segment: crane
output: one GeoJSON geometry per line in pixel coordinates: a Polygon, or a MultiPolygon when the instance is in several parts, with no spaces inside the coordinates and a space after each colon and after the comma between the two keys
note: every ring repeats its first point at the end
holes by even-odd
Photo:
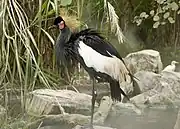
{"type": "Polygon", "coordinates": [[[115,48],[103,37],[96,31],[92,29],[85,29],[79,32],[71,32],[69,27],[66,24],[66,23],[61,16],[57,16],[54,21],[54,25],[58,27],[59,28],[61,32],[60,36],[58,36],[55,47],[56,55],[57,62],[62,61],[66,64],[68,58],[72,58],[80,62],[81,66],[87,71],[89,75],[92,80],[92,98],[91,119],[90,124],[93,128],[93,120],[94,106],[96,98],[95,83],[95,79],[100,80],[104,80],[110,84],[111,98],[115,101],[121,101],[121,94],[124,95],[129,101],[129,98],[125,93],[120,87],[121,82],[130,80],[134,83],[134,77],[127,68],[125,63],[115,48]]]}

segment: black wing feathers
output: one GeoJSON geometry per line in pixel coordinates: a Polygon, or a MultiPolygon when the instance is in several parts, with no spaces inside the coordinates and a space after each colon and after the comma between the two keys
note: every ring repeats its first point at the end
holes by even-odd
{"type": "Polygon", "coordinates": [[[80,32],[75,34],[71,37],[71,41],[75,40],[79,38],[82,39],[85,44],[89,46],[93,49],[97,51],[99,53],[105,56],[111,57],[111,55],[113,55],[117,57],[123,61],[124,62],[121,57],[117,51],[113,46],[112,44],[111,44],[102,37],[97,31],[90,29],[86,29],[81,31],[80,32]]]}
{"type": "Polygon", "coordinates": [[[107,41],[96,31],[89,28],[90,29],[87,29],[83,30],[78,33],[75,33],[72,35],[70,40],[73,41],[74,41],[78,39],[84,40],[83,41],[84,43],[89,46],[95,50],[99,53],[105,56],[111,57],[111,55],[113,55],[120,59],[123,63],[129,72],[129,74],[131,78],[131,80],[134,80],[135,77],[131,74],[124,61],[120,55],[117,51],[112,44],[107,41]]]}

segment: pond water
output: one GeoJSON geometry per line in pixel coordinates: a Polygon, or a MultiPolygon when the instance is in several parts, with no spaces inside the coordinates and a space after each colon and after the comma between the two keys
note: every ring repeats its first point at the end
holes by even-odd
{"type": "Polygon", "coordinates": [[[160,109],[146,109],[143,113],[142,115],[138,115],[135,113],[128,113],[128,112],[121,114],[117,114],[117,117],[111,116],[107,119],[106,125],[112,127],[114,127],[118,129],[173,129],[174,126],[176,121],[177,113],[178,111],[175,109],[168,109],[164,110],[160,109]]]}
{"type": "MultiPolygon", "coordinates": [[[[107,120],[106,121],[105,126],[107,126],[119,129],[173,129],[175,124],[178,111],[177,109],[154,109],[148,108],[143,111],[142,115],[138,115],[135,113],[129,112],[129,110],[127,110],[127,112],[123,109],[124,112],[120,114],[116,114],[116,116],[109,116],[107,120]]],[[[52,126],[54,127],[50,126],[42,127],[39,129],[71,129],[64,126],[56,125],[52,126]]]]}

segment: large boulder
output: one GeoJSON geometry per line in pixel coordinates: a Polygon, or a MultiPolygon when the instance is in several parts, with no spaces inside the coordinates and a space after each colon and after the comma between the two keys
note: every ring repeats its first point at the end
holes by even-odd
{"type": "Polygon", "coordinates": [[[140,104],[157,105],[167,105],[167,106],[171,105],[176,106],[174,105],[179,105],[180,99],[180,73],[176,72],[162,72],[160,75],[153,79],[151,77],[151,81],[146,80],[149,83],[142,83],[142,86],[145,87],[150,87],[154,89],[152,89],[136,96],[130,99],[136,103],[140,104]],[[143,85],[144,84],[144,86],[143,85]]]}
{"type": "Polygon", "coordinates": [[[138,78],[140,80],[137,80],[138,85],[140,89],[141,93],[148,91],[152,89],[158,85],[160,84],[158,82],[161,77],[161,75],[159,74],[153,73],[155,72],[144,71],[140,71],[138,72],[134,75],[134,76],[138,78]]]}
{"type": "Polygon", "coordinates": [[[155,72],[156,73],[160,73],[160,71],[161,71],[163,67],[161,59],[160,54],[158,51],[152,50],[144,50],[140,51],[128,54],[124,59],[129,68],[132,72],[133,73],[135,73],[142,70],[147,71],[155,72]]]}
{"type": "MultiPolygon", "coordinates": [[[[125,93],[131,98],[141,93],[148,91],[152,89],[158,85],[159,85],[158,81],[161,76],[160,74],[157,74],[153,72],[145,71],[140,71],[134,74],[134,76],[140,80],[135,79],[136,81],[137,82],[133,84],[132,82],[131,84],[125,83],[121,85],[121,86],[125,93]]],[[[127,100],[123,97],[124,98],[123,101],[124,102],[127,100]]]]}
{"type": "MultiPolygon", "coordinates": [[[[76,91],[82,93],[84,93],[90,95],[92,94],[92,83],[88,83],[90,82],[86,80],[81,80],[81,84],[73,84],[73,87],[72,85],[68,85],[62,86],[60,87],[61,91],[62,89],[66,89],[76,91]],[[82,82],[83,81],[85,82],[82,82]]],[[[107,83],[95,83],[95,88],[97,92],[97,96],[96,99],[98,103],[99,103],[103,96],[107,96],[110,95],[110,91],[109,84],[107,83]]]]}
{"type": "MultiPolygon", "coordinates": [[[[34,115],[41,115],[52,114],[71,113],[76,113],[80,114],[89,115],[91,112],[91,100],[92,96],[82,93],[78,93],[74,91],[70,90],[59,90],[43,89],[39,89],[29,93],[29,95],[26,101],[26,110],[29,114],[34,115]]],[[[95,107],[95,112],[98,106],[96,102],[95,107]]]]}
{"type": "MultiPolygon", "coordinates": [[[[32,129],[37,128],[38,128],[41,123],[41,127],[54,128],[58,127],[61,128],[72,128],[76,126],[77,125],[89,125],[91,119],[90,115],[86,116],[88,115],[78,114],[73,114],[66,113],[62,114],[51,114],[45,115],[36,121],[26,125],[25,128],[27,128],[31,127],[32,129]]],[[[99,127],[98,128],[104,125],[106,123],[104,123],[108,116],[109,112],[111,109],[112,103],[113,103],[110,97],[106,96],[104,96],[101,100],[99,107],[95,113],[94,111],[94,115],[93,120],[94,125],[99,125],[99,127]]],[[[107,127],[103,127],[101,128],[105,128],[107,127]]],[[[82,126],[85,127],[87,126],[82,126]]]]}

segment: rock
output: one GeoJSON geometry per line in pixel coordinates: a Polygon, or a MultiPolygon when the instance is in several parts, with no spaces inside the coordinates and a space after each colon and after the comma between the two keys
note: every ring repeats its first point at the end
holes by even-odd
{"type": "Polygon", "coordinates": [[[6,109],[2,106],[0,104],[0,126],[4,123],[6,116],[6,109]]]}
{"type": "MultiPolygon", "coordinates": [[[[145,104],[149,106],[160,105],[174,106],[178,106],[180,101],[180,73],[176,72],[162,72],[160,75],[159,73],[160,77],[158,76],[157,75],[156,79],[152,79],[152,81],[148,81],[148,85],[152,85],[154,88],[141,94],[136,96],[130,99],[133,101],[137,104],[145,104]]],[[[146,87],[146,84],[144,83],[145,86],[143,87],[146,87]]]]}
{"type": "MultiPolygon", "coordinates": [[[[72,128],[76,126],[77,125],[88,125],[90,122],[90,116],[86,116],[81,114],[75,114],[63,113],[65,114],[51,115],[44,115],[39,119],[34,122],[27,125],[26,128],[33,128],[31,129],[37,128],[41,123],[41,127],[45,127],[47,126],[51,127],[54,126],[58,126],[58,125],[65,128],[72,128]]],[[[105,96],[101,101],[100,105],[97,112],[94,113],[94,124],[99,125],[104,125],[104,122],[108,115],[110,108],[111,110],[112,101],[109,97],[105,96]]]]}
{"type": "MultiPolygon", "coordinates": [[[[107,127],[99,126],[94,125],[93,128],[94,129],[117,129],[115,128],[107,127]]],[[[90,127],[77,125],[77,126],[72,129],[92,129],[90,127]]]]}
{"type": "Polygon", "coordinates": [[[59,125],[66,125],[66,127],[73,127],[77,125],[78,124],[85,125],[90,123],[90,116],[86,116],[81,114],[71,114],[65,113],[67,114],[51,115],[45,115],[43,119],[43,124],[41,125],[42,127],[46,126],[59,125]]]}
{"type": "Polygon", "coordinates": [[[160,54],[158,51],[152,50],[144,50],[140,51],[128,54],[124,59],[129,68],[130,66],[130,71],[133,71],[133,73],[137,73],[136,72],[144,70],[145,71],[149,71],[157,73],[161,73],[159,72],[161,71],[163,67],[161,59],[160,54]],[[134,70],[131,70],[132,69],[134,70]]]}
{"type": "MultiPolygon", "coordinates": [[[[133,86],[131,82],[131,84],[127,83],[122,83],[121,86],[125,93],[131,98],[139,94],[147,91],[152,89],[158,85],[158,78],[162,77],[161,76],[161,75],[151,72],[147,71],[141,71],[137,72],[134,76],[140,80],[135,79],[137,84],[133,86]],[[152,84],[153,81],[153,86],[152,84]]],[[[126,102],[126,100],[123,96],[123,101],[121,102],[126,102]]]]}
{"type": "Polygon", "coordinates": [[[141,108],[137,107],[135,104],[131,103],[123,103],[119,102],[117,103],[112,105],[112,106],[111,110],[109,114],[114,117],[115,116],[119,116],[119,114],[130,113],[128,114],[135,113],[137,114],[140,115],[142,114],[142,112],[141,108]]]}
{"type": "MultiPolygon", "coordinates": [[[[120,84],[121,89],[122,89],[129,98],[131,98],[141,93],[140,89],[137,82],[133,83],[135,84],[131,83],[124,82],[120,84]]],[[[122,102],[125,103],[128,101],[127,98],[122,95],[121,94],[122,100],[122,102]]]]}
{"type": "MultiPolygon", "coordinates": [[[[91,96],[83,93],[78,93],[74,91],[70,90],[59,90],[43,89],[39,89],[29,93],[29,95],[26,101],[26,110],[28,114],[34,115],[38,115],[52,114],[69,113],[77,113],[81,114],[88,115],[91,113],[91,96]]],[[[97,102],[95,105],[95,112],[97,109],[97,102]]]]}
{"type": "Polygon", "coordinates": [[[113,103],[111,98],[107,96],[105,96],[101,99],[101,103],[97,111],[97,112],[94,113],[94,123],[98,123],[98,125],[101,124],[99,125],[103,125],[105,120],[106,120],[107,117],[111,108],[112,104],[113,103]]]}
{"type": "Polygon", "coordinates": [[[175,124],[174,129],[180,129],[180,109],[177,116],[177,119],[175,124]]]}
{"type": "Polygon", "coordinates": [[[138,78],[139,80],[137,82],[141,93],[145,92],[152,89],[158,85],[159,85],[158,81],[161,77],[161,75],[151,72],[147,71],[141,71],[137,72],[134,76],[138,78]]]}
{"type": "MultiPolygon", "coordinates": [[[[81,93],[85,93],[89,95],[93,94],[92,93],[92,86],[91,82],[90,85],[87,80],[86,81],[82,83],[77,85],[78,84],[74,84],[72,87],[71,85],[61,86],[60,89],[66,89],[80,92],[81,93]]],[[[109,84],[107,83],[95,83],[95,87],[97,92],[97,97],[96,99],[98,103],[99,103],[103,96],[107,96],[110,95],[110,91],[109,84]]]]}

